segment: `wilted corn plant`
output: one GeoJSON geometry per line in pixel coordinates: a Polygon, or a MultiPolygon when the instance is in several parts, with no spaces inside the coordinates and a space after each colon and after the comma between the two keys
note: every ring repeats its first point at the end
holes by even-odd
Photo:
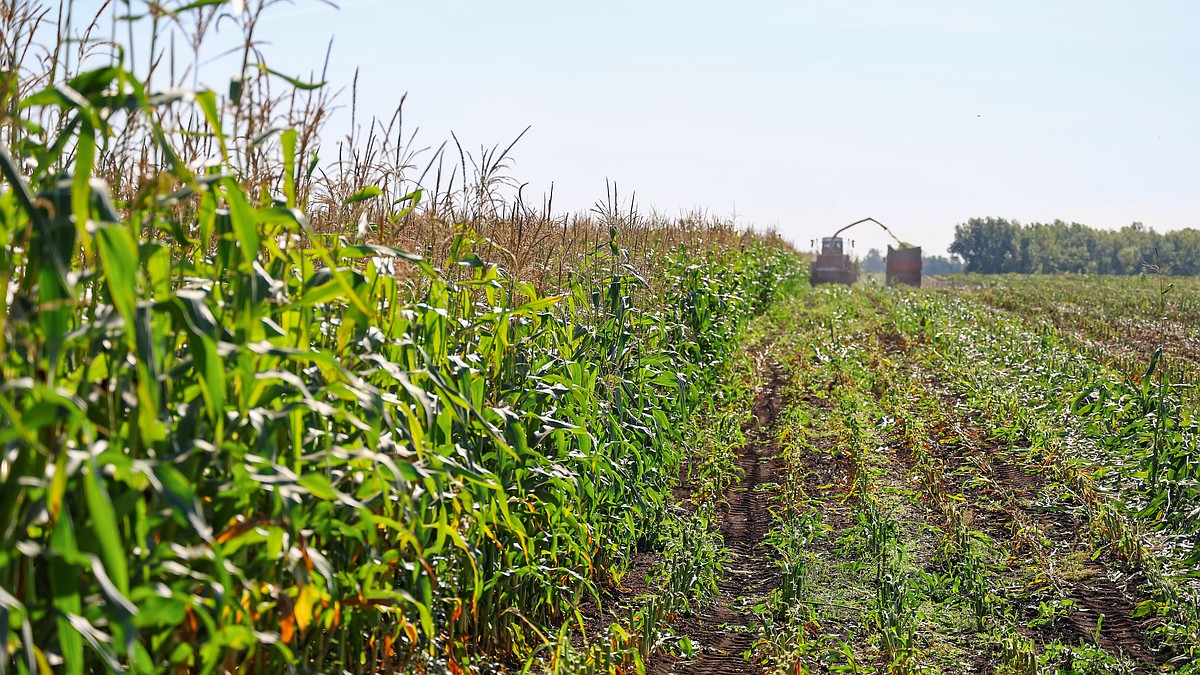
{"type": "MultiPolygon", "coordinates": [[[[743,248],[667,248],[645,260],[657,283],[648,284],[619,246],[618,231],[560,280],[561,295],[545,296],[475,253],[482,241],[463,225],[439,261],[315,231],[297,204],[297,133],[282,132],[279,198],[243,184],[227,160],[195,173],[179,158],[159,121],[161,109],[183,101],[151,94],[119,64],[80,74],[19,102],[23,108],[54,108],[66,122],[54,137],[30,127],[0,162],[6,185],[0,197],[0,281],[4,281],[0,443],[0,670],[90,672],[96,669],[363,672],[513,662],[541,646],[621,564],[637,537],[661,515],[680,461],[679,423],[705,395],[706,366],[730,353],[739,323],[762,307],[801,264],[788,251],[743,240],[743,248]],[[149,188],[115,204],[91,171],[118,115],[140,118],[165,165],[149,188]]],[[[225,142],[211,92],[193,94],[216,144],[225,142]]]]}

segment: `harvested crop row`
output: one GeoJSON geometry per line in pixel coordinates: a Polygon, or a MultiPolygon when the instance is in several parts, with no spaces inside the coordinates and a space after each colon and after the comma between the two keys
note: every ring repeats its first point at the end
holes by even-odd
{"type": "Polygon", "coordinates": [[[1067,663],[1076,669],[1131,673],[1180,665],[1178,647],[1162,648],[1162,621],[1146,618],[1161,597],[1131,584],[1121,563],[1093,556],[1095,529],[1069,515],[1085,507],[1072,499],[1076,484],[992,437],[1005,428],[970,410],[937,378],[952,376],[922,335],[899,330],[915,323],[902,296],[892,292],[830,289],[781,305],[773,317],[791,330],[778,346],[792,379],[779,429],[787,466],[770,534],[780,583],[758,606],[760,638],[751,656],[773,672],[793,672],[796,667],[839,672],[889,671],[968,672],[998,668],[1004,672],[1035,672],[1067,663]]]}

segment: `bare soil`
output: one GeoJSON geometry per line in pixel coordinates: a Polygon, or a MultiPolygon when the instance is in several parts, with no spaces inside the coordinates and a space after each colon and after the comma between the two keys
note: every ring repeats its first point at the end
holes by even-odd
{"type": "Polygon", "coordinates": [[[681,618],[672,626],[676,634],[688,636],[699,648],[699,654],[688,660],[662,654],[651,663],[648,672],[663,675],[670,673],[692,673],[703,675],[756,673],[761,670],[746,658],[755,638],[756,617],[749,609],[756,599],[766,595],[778,584],[777,571],[771,563],[771,550],[763,539],[773,523],[770,508],[772,485],[777,484],[784,465],[772,431],[786,406],[783,393],[785,377],[782,365],[772,363],[764,385],[756,395],[753,416],[743,428],[747,441],[736,462],[742,476],[730,489],[728,502],[718,511],[719,530],[732,557],[726,568],[725,578],[719,585],[720,592],[704,614],[681,618]]]}

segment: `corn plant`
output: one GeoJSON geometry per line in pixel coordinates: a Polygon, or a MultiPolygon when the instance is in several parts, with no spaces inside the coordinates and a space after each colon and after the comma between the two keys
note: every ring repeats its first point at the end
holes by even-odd
{"type": "MultiPolygon", "coordinates": [[[[441,670],[517,663],[546,646],[588,597],[619,574],[627,553],[660,522],[683,455],[681,432],[746,321],[803,267],[788,251],[747,242],[745,249],[663,247],[640,273],[612,227],[605,245],[570,263],[550,295],[480,255],[490,244],[468,224],[460,225],[436,258],[313,228],[295,188],[303,163],[294,129],[279,133],[278,194],[241,180],[211,91],[184,97],[156,95],[118,63],[83,73],[20,100],[22,109],[51,109],[66,122],[53,136],[25,121],[14,156],[0,150],[5,187],[0,196],[0,278],[7,290],[0,336],[0,524],[0,667],[31,673],[59,663],[70,673],[104,669],[275,672],[285,669],[319,671],[441,670]],[[136,116],[164,164],[145,190],[120,201],[93,175],[97,153],[113,141],[111,121],[136,116]],[[199,169],[184,162],[160,122],[163,111],[192,101],[221,159],[199,169]]],[[[372,199],[370,189],[346,201],[372,199]]]]}

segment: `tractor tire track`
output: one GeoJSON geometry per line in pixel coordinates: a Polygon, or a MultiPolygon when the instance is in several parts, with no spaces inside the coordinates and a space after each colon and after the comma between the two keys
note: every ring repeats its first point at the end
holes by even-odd
{"type": "MultiPolygon", "coordinates": [[[[1065,586],[1066,595],[1077,603],[1078,610],[1068,616],[1077,639],[1090,640],[1097,638],[1096,629],[1100,625],[1099,646],[1112,653],[1118,653],[1134,658],[1148,671],[1166,663],[1169,654],[1151,651],[1147,646],[1148,620],[1134,618],[1136,605],[1128,596],[1128,592],[1115,582],[1107,560],[1089,560],[1065,586]]],[[[1048,483],[1043,475],[1032,475],[994,455],[986,467],[997,484],[1014,497],[1012,506],[1034,520],[1050,541],[1063,542],[1069,547],[1082,551],[1088,550],[1081,534],[1085,526],[1069,513],[1026,506],[1048,483]]]]}
{"type": "MultiPolygon", "coordinates": [[[[967,506],[979,528],[1018,556],[1016,541],[1022,523],[1033,523],[1047,541],[1056,542],[1060,554],[1067,551],[1090,552],[1085,533],[1087,526],[1069,511],[1040,506],[1038,497],[1051,483],[1044,472],[1029,471],[1007,460],[1005,447],[985,433],[987,423],[981,414],[965,411],[956,395],[931,372],[918,377],[927,390],[940,399],[957,427],[969,441],[949,444],[931,443],[934,454],[944,465],[947,485],[967,498],[967,506]],[[984,487],[969,484],[962,470],[987,477],[990,484],[984,487]],[[1002,506],[1001,512],[977,508],[979,503],[990,500],[1002,506]]],[[[1070,578],[1059,580],[1061,597],[1076,602],[1076,608],[1061,625],[1048,628],[1033,636],[1042,643],[1055,639],[1068,643],[1095,643],[1109,653],[1123,655],[1137,661],[1137,672],[1152,672],[1168,662],[1171,653],[1150,648],[1148,637],[1151,620],[1134,618],[1138,589],[1116,583],[1110,561],[1101,558],[1089,561],[1070,578]]],[[[908,354],[911,346],[899,335],[881,335],[881,341],[889,355],[902,357],[908,354]]]]}
{"type": "Polygon", "coordinates": [[[757,618],[750,609],[757,599],[769,593],[778,583],[778,571],[772,563],[772,551],[763,538],[774,523],[770,508],[773,485],[778,483],[784,464],[772,432],[786,406],[783,392],[786,381],[784,366],[770,361],[765,384],[756,395],[753,417],[742,427],[747,441],[736,462],[743,476],[730,488],[728,503],[718,513],[719,530],[731,555],[724,580],[718,584],[720,590],[707,614],[683,619],[674,624],[675,633],[689,637],[699,648],[699,654],[688,660],[664,656],[654,662],[647,672],[663,675],[670,673],[694,673],[700,675],[760,673],[758,666],[746,660],[744,654],[752,648],[756,635],[757,618]]]}
{"type": "MultiPolygon", "coordinates": [[[[1168,651],[1151,649],[1149,635],[1152,620],[1134,617],[1138,600],[1145,599],[1136,584],[1117,584],[1112,563],[1103,557],[1091,561],[1085,523],[1069,511],[1040,505],[1038,497],[1051,483],[1046,473],[1026,470],[1008,460],[1004,446],[986,435],[982,418],[970,414],[960,417],[961,427],[972,440],[968,443],[936,446],[949,474],[957,476],[949,483],[972,504],[990,500],[1002,507],[1000,512],[975,509],[977,525],[996,541],[1012,545],[1019,533],[1019,523],[1034,523],[1046,541],[1055,542],[1059,556],[1074,552],[1089,559],[1076,573],[1059,581],[1060,597],[1074,601],[1076,608],[1062,624],[1033,637],[1040,642],[1058,639],[1066,643],[1093,643],[1112,654],[1121,654],[1138,662],[1136,672],[1152,672],[1168,662],[1172,655],[1168,651]],[[968,466],[989,479],[990,485],[983,487],[968,486],[957,470],[968,466]],[[1097,636],[1098,620],[1102,628],[1097,636]]],[[[931,386],[951,410],[957,410],[953,395],[940,387],[931,386]]]]}

